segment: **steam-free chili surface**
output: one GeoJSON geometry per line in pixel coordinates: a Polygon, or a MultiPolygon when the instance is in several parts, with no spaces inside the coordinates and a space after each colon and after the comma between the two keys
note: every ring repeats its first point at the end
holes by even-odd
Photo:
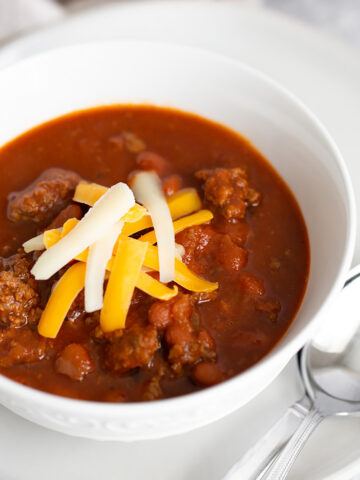
{"type": "Polygon", "coordinates": [[[290,190],[266,160],[244,139],[224,127],[201,118],[173,110],[150,107],[114,106],[75,113],[47,123],[19,137],[0,150],[0,256],[0,373],[20,382],[45,391],[76,398],[105,401],[140,401],[181,395],[224,380],[248,368],[264,356],[284,335],[299,307],[306,287],[309,267],[309,249],[306,229],[300,210],[290,190]],[[129,174],[139,168],[154,168],[162,178],[165,193],[170,194],[180,188],[196,186],[206,207],[215,214],[210,224],[190,228],[177,235],[176,241],[185,247],[184,262],[196,273],[209,280],[219,282],[219,290],[211,295],[195,294],[182,290],[175,299],[167,302],[156,301],[136,289],[125,330],[104,335],[98,327],[98,314],[84,314],[82,294],[77,298],[56,340],[44,339],[37,334],[37,323],[56,278],[37,283],[29,272],[37,254],[25,254],[19,249],[24,242],[49,226],[58,227],[69,217],[81,217],[85,209],[71,202],[73,191],[80,178],[108,186],[120,181],[127,181],[129,174]],[[40,174],[48,194],[33,195],[41,183],[40,174]],[[54,167],[64,170],[44,171],[54,167]]]}

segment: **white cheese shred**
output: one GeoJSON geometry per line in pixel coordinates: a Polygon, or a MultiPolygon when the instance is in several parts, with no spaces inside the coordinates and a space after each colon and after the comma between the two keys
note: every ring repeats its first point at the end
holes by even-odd
{"type": "Polygon", "coordinates": [[[132,183],[132,187],[136,200],[144,205],[148,210],[151,216],[155,232],[158,246],[160,281],[166,283],[173,281],[175,274],[175,237],[172,219],[161,185],[161,181],[155,172],[149,171],[137,173],[132,183]]]}
{"type": "MultiPolygon", "coordinates": [[[[29,252],[44,250],[46,247],[44,241],[44,234],[42,233],[35,237],[34,237],[23,243],[22,247],[23,246],[25,253],[31,253],[29,252]]],[[[62,227],[54,229],[61,232],[62,228],[62,227]]]]}
{"type": "Polygon", "coordinates": [[[34,237],[23,243],[22,247],[23,246],[25,253],[28,253],[34,251],[39,251],[45,249],[44,239],[43,238],[43,234],[37,235],[39,236],[34,237]]]}
{"type": "Polygon", "coordinates": [[[109,189],[93,206],[76,226],[62,239],[43,253],[33,267],[31,272],[37,280],[46,280],[54,274],[88,247],[102,237],[106,231],[118,221],[135,203],[134,196],[129,187],[125,184],[120,182],[109,189]]]}
{"type": "Polygon", "coordinates": [[[86,265],[85,286],[85,311],[89,313],[102,309],[103,304],[103,286],[105,278],[107,261],[111,258],[114,246],[123,227],[124,222],[120,220],[113,225],[104,235],[89,247],[89,252],[86,265]]]}

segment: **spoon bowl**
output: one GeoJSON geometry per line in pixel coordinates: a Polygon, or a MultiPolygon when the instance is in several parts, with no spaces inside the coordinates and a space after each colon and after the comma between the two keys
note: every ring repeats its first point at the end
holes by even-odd
{"type": "MultiPolygon", "coordinates": [[[[302,352],[301,361],[301,371],[306,388],[309,395],[314,396],[314,390],[318,393],[323,392],[328,396],[348,402],[357,403],[357,408],[360,409],[360,364],[358,369],[348,363],[350,350],[347,348],[345,352],[338,354],[324,352],[319,350],[310,344],[306,346],[302,352]]],[[[351,349],[356,347],[360,349],[359,338],[356,342],[352,342],[351,349]]]]}

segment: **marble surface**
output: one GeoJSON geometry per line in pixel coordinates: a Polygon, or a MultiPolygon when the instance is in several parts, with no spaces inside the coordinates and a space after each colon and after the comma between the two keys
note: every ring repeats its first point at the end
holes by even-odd
{"type": "MultiPolygon", "coordinates": [[[[231,0],[235,3],[239,3],[271,9],[312,25],[353,44],[360,47],[360,0],[231,0]]],[[[0,39],[4,40],[19,34],[24,31],[60,19],[66,12],[87,8],[95,5],[112,2],[117,3],[128,1],[134,2],[140,0],[0,0],[0,39]]],[[[205,1],[223,1],[221,0],[201,0],[205,1]]],[[[173,0],[163,0],[168,3],[173,0]]]]}
{"type": "Polygon", "coordinates": [[[292,16],[302,21],[309,23],[318,28],[325,29],[328,33],[336,35],[360,47],[360,0],[258,0],[265,6],[279,11],[292,16]]]}

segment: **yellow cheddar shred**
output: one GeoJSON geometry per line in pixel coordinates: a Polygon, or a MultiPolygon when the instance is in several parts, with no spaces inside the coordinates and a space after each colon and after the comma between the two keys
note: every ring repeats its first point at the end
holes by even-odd
{"type": "MultiPolygon", "coordinates": [[[[74,195],[73,200],[77,202],[92,206],[105,194],[108,189],[107,187],[94,183],[80,182],[76,187],[74,195]]],[[[144,216],[146,212],[146,208],[136,203],[121,219],[125,222],[136,222],[144,216]]]]}
{"type": "Polygon", "coordinates": [[[152,221],[150,215],[145,215],[139,220],[135,222],[131,223],[125,223],[122,232],[123,235],[130,236],[136,233],[146,229],[154,227],[153,226],[152,221]]]}
{"type": "MultiPolygon", "coordinates": [[[[198,225],[209,222],[213,217],[212,211],[206,210],[201,210],[193,214],[183,217],[173,222],[174,232],[176,234],[191,226],[198,225]]],[[[155,244],[157,241],[155,231],[151,231],[141,236],[139,240],[148,242],[151,244],[155,244]]]]}
{"type": "MultiPolygon", "coordinates": [[[[202,202],[195,188],[185,188],[168,197],[167,201],[171,215],[174,220],[201,209],[202,202]]],[[[122,234],[129,236],[146,229],[153,227],[151,217],[145,214],[147,210],[136,203],[122,219],[125,223],[122,234]]],[[[73,200],[91,206],[109,189],[107,187],[93,183],[80,182],[76,188],[73,200]]]]}
{"type": "Polygon", "coordinates": [[[52,246],[58,242],[61,238],[61,233],[59,230],[55,229],[51,229],[44,232],[43,237],[43,241],[46,249],[50,248],[52,246]]]}
{"type": "MultiPolygon", "coordinates": [[[[169,287],[146,273],[142,267],[147,267],[154,271],[159,271],[158,247],[153,246],[157,241],[154,230],[142,235],[138,240],[129,236],[153,227],[151,218],[143,206],[136,204],[122,217],[124,226],[115,246],[113,255],[106,267],[109,272],[109,278],[104,297],[103,307],[100,313],[100,324],[103,331],[108,332],[125,327],[126,319],[135,287],[155,298],[166,301],[178,295],[178,286],[169,287]]],[[[79,261],[71,266],[60,279],[53,291],[39,322],[38,329],[40,335],[50,338],[55,338],[75,298],[84,287],[88,248],[74,258],[79,261]]],[[[214,216],[209,210],[201,210],[201,201],[196,189],[189,188],[181,190],[168,198],[167,201],[173,222],[175,234],[189,227],[209,222],[214,216]]],[[[195,292],[210,292],[219,288],[217,283],[208,281],[196,275],[180,260],[175,258],[175,282],[187,290],[195,292]]],[[[92,206],[108,189],[100,185],[81,182],[76,188],[74,200],[92,206]]],[[[45,231],[43,235],[43,242],[47,249],[54,245],[63,238],[78,224],[79,220],[72,218],[65,222],[62,228],[45,231]]]]}
{"type": "Polygon", "coordinates": [[[135,204],[132,208],[131,206],[130,210],[121,218],[122,221],[130,223],[138,222],[141,219],[147,214],[147,212],[146,208],[136,203],[135,204]]]}
{"type": "Polygon", "coordinates": [[[124,328],[129,307],[130,307],[132,297],[141,269],[147,250],[149,244],[124,236],[120,236],[116,255],[113,259],[111,272],[105,293],[103,306],[100,316],[100,324],[103,331],[107,332],[122,328],[124,328]]]}
{"type": "Polygon", "coordinates": [[[61,238],[64,238],[79,222],[79,220],[75,218],[70,218],[72,219],[68,219],[64,224],[61,231],[61,238]]]}
{"type": "Polygon", "coordinates": [[[87,205],[92,206],[105,194],[108,189],[107,187],[94,183],[80,182],[76,187],[73,199],[75,202],[82,203],[87,205]]]}
{"type": "Polygon", "coordinates": [[[75,260],[83,262],[86,262],[88,257],[88,248],[75,257],[75,260]]]}
{"type": "Polygon", "coordinates": [[[162,300],[168,300],[174,297],[178,294],[178,289],[176,285],[172,288],[170,288],[155,279],[150,275],[142,271],[141,270],[136,283],[136,287],[147,294],[155,298],[162,300]]]}
{"type": "MultiPolygon", "coordinates": [[[[181,217],[188,215],[195,211],[199,210],[201,207],[201,200],[196,190],[191,188],[183,189],[168,197],[167,201],[172,219],[176,220],[181,217]]],[[[122,234],[129,236],[142,231],[143,230],[154,227],[150,216],[143,216],[139,221],[129,224],[130,223],[125,223],[122,234]]]]}
{"type": "MultiPolygon", "coordinates": [[[[175,259],[175,282],[190,291],[197,292],[212,292],[218,288],[218,283],[208,281],[194,274],[183,262],[176,258],[175,259]]],[[[143,264],[144,266],[156,271],[159,271],[158,249],[154,246],[148,245],[143,264]]],[[[107,270],[112,271],[115,258],[114,256],[108,261],[107,270]]],[[[138,240],[131,239],[136,242],[143,243],[138,240]]],[[[122,238],[122,234],[121,236],[118,238],[122,238]]]]}
{"type": "MultiPolygon", "coordinates": [[[[195,292],[212,292],[218,288],[218,284],[215,282],[210,282],[196,275],[182,262],[177,258],[175,258],[175,282],[188,290],[195,292]]],[[[157,248],[151,245],[150,244],[145,255],[144,266],[157,271],[159,270],[159,260],[157,248]]]]}
{"type": "Polygon", "coordinates": [[[167,202],[172,218],[175,220],[179,218],[201,209],[202,203],[200,198],[195,188],[186,188],[179,191],[167,198],[167,202]]]}
{"type": "Polygon", "coordinates": [[[43,237],[44,244],[46,249],[48,249],[55,244],[64,237],[76,226],[79,221],[79,220],[75,218],[71,218],[66,221],[63,226],[61,230],[55,229],[48,230],[44,232],[43,237]]]}
{"type": "Polygon", "coordinates": [[[186,289],[195,292],[212,292],[218,288],[218,283],[208,281],[194,274],[183,262],[176,258],[175,259],[175,282],[177,283],[186,289]]]}
{"type": "Polygon", "coordinates": [[[85,279],[86,264],[79,262],[71,266],[60,279],[53,290],[41,317],[38,327],[39,334],[45,337],[52,338],[56,337],[69,310],[73,302],[77,296],[84,287],[85,279]]]}

